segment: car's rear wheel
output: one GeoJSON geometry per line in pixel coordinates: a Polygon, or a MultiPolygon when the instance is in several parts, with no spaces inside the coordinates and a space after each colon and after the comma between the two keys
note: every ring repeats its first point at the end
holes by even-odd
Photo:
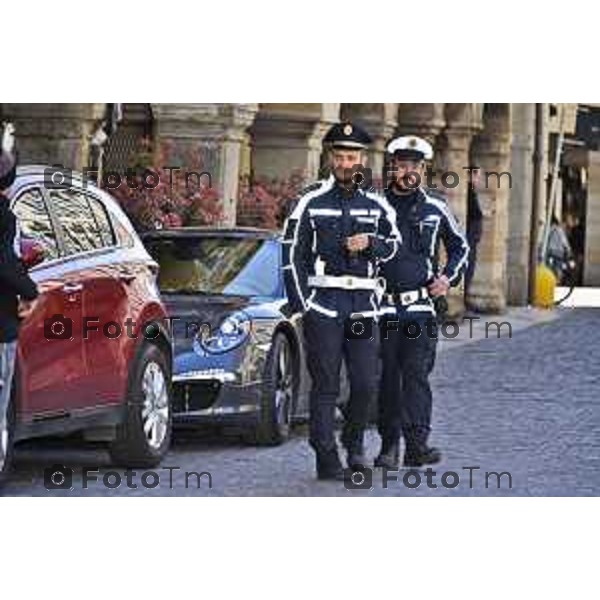
{"type": "Polygon", "coordinates": [[[156,345],[147,344],[141,350],[131,372],[130,377],[125,418],[122,424],[118,426],[116,439],[110,447],[111,456],[115,462],[131,467],[150,467],[157,466],[168,450],[171,438],[172,418],[171,370],[168,358],[156,345]]]}
{"type": "Polygon", "coordinates": [[[296,402],[298,383],[298,369],[296,359],[289,337],[280,331],[274,336],[270,354],[265,368],[261,411],[254,435],[254,442],[260,445],[277,445],[283,443],[289,438],[292,419],[296,402]]]}

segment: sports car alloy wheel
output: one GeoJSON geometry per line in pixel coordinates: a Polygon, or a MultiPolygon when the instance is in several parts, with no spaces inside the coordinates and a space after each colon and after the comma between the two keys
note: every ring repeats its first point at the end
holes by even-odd
{"type": "Polygon", "coordinates": [[[276,445],[288,440],[295,403],[295,396],[297,392],[297,371],[296,360],[291,343],[287,335],[282,332],[277,332],[274,337],[269,357],[265,366],[260,417],[252,435],[253,442],[261,445],[276,445]]]}
{"type": "Polygon", "coordinates": [[[288,427],[291,419],[291,412],[293,400],[294,386],[294,379],[293,366],[290,346],[286,339],[286,343],[280,345],[277,363],[276,385],[275,394],[275,418],[277,423],[281,426],[288,427]]]}
{"type": "Polygon", "coordinates": [[[141,414],[143,423],[143,429],[149,445],[153,448],[159,448],[167,435],[169,411],[169,399],[167,389],[167,383],[161,368],[156,362],[149,362],[146,366],[142,378],[143,405],[141,414]]]}

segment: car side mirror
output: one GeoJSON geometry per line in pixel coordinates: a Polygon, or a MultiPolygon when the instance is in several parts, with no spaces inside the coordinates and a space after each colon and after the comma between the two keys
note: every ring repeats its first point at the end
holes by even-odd
{"type": "Polygon", "coordinates": [[[43,245],[39,241],[31,239],[22,238],[20,243],[21,253],[21,259],[27,268],[31,268],[36,266],[44,261],[46,253],[43,245]]]}

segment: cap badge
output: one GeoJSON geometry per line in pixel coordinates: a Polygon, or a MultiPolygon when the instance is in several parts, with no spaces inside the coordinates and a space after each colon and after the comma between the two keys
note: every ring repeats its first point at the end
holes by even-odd
{"type": "Polygon", "coordinates": [[[344,135],[349,136],[352,134],[353,130],[352,125],[348,124],[346,124],[343,129],[343,131],[344,135]]]}
{"type": "Polygon", "coordinates": [[[411,138],[408,143],[411,148],[415,148],[418,144],[418,142],[416,138],[411,138]]]}

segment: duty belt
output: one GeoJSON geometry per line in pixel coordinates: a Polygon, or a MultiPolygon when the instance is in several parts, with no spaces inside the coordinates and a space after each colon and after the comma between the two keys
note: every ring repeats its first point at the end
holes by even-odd
{"type": "Polygon", "coordinates": [[[385,284],[381,279],[365,278],[361,277],[347,276],[315,275],[308,278],[308,285],[312,287],[321,288],[327,288],[351,290],[373,290],[382,289],[385,284]]]}
{"type": "Polygon", "coordinates": [[[417,290],[401,292],[384,293],[384,299],[390,304],[398,304],[404,306],[412,304],[419,300],[429,298],[429,293],[426,287],[423,287],[417,290]]]}

